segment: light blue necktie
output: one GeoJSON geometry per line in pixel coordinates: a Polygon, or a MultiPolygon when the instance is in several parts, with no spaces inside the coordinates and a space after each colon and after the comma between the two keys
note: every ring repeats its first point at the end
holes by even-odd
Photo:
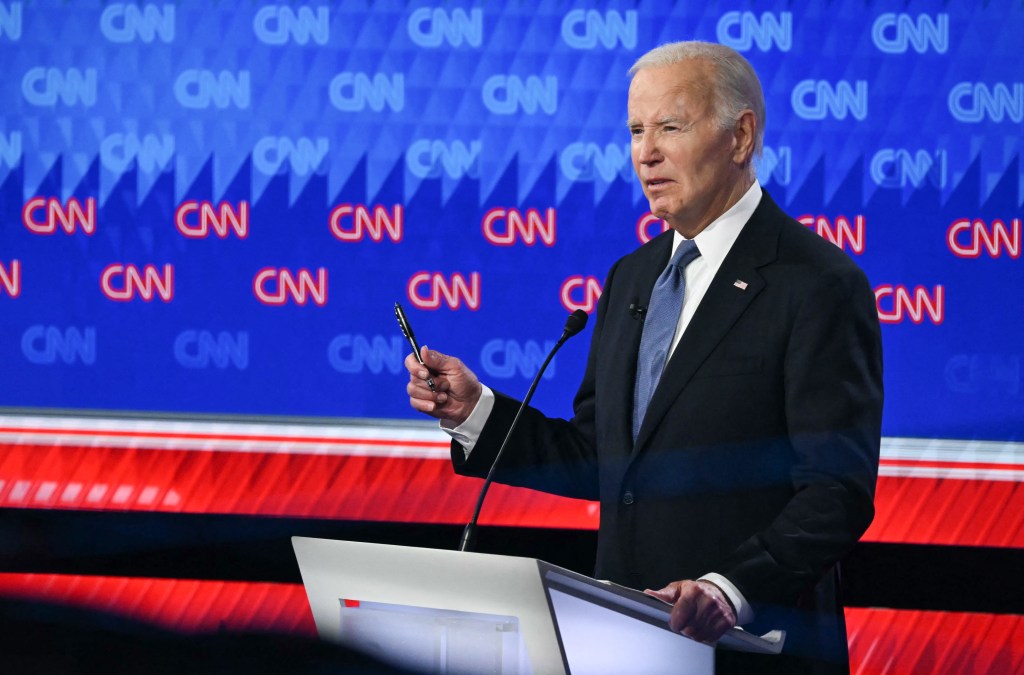
{"type": "Polygon", "coordinates": [[[637,362],[637,375],[635,384],[633,418],[633,438],[635,443],[652,395],[662,375],[682,309],[685,287],[684,271],[687,265],[701,255],[694,240],[684,240],[654,286],[645,317],[637,362]]]}

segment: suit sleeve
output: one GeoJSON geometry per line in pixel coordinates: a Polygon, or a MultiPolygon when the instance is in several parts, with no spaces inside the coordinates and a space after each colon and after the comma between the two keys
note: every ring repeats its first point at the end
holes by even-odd
{"type": "Polygon", "coordinates": [[[873,499],[878,467],[883,395],[881,337],[874,295],[861,270],[828,273],[808,294],[797,313],[785,355],[784,376],[786,425],[794,459],[790,474],[794,495],[768,528],[743,542],[720,571],[752,602],[784,602],[806,591],[849,551],[870,524],[874,514],[873,499]]]}
{"type": "MultiPolygon", "coordinates": [[[[585,374],[574,399],[574,418],[569,421],[547,417],[533,407],[526,407],[495,472],[495,480],[502,483],[530,488],[569,497],[593,500],[599,499],[598,465],[595,438],[595,423],[596,361],[613,278],[620,263],[616,263],[607,276],[599,302],[585,374]]],[[[468,460],[461,446],[453,441],[451,457],[456,474],[482,477],[486,475],[511,425],[520,404],[517,400],[495,391],[495,406],[468,460]]]]}

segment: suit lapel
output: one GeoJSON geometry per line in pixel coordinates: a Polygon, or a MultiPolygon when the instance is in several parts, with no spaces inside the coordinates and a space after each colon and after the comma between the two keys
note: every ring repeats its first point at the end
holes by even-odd
{"type": "Polygon", "coordinates": [[[779,231],[776,213],[782,213],[766,194],[745,226],[719,269],[669,361],[653,395],[633,450],[634,454],[643,446],[668,412],[700,366],[708,357],[763,288],[766,283],[757,269],[775,260],[779,231]]]}

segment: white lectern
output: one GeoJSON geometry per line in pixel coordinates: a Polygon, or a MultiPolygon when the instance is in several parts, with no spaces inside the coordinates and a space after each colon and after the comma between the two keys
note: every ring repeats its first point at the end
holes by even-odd
{"type": "MultiPolygon", "coordinates": [[[[404,667],[431,673],[530,673],[534,674],[665,673],[667,665],[674,674],[701,675],[714,673],[713,648],[668,630],[669,606],[636,591],[598,581],[535,559],[461,552],[295,537],[293,545],[319,635],[404,667]]],[[[778,635],[762,639],[739,632],[721,642],[756,651],[777,652],[782,646],[778,635]]]]}

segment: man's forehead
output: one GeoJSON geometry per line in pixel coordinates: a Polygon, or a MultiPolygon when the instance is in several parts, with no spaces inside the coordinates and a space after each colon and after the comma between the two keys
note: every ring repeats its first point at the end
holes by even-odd
{"type": "Polygon", "coordinates": [[[634,77],[629,89],[627,106],[631,120],[637,114],[651,115],[661,117],[678,114],[681,109],[700,108],[710,103],[712,92],[709,79],[703,70],[692,66],[684,68],[678,66],[689,65],[690,62],[640,70],[634,77]]]}
{"type": "Polygon", "coordinates": [[[649,94],[655,95],[674,94],[708,94],[712,88],[712,65],[701,60],[689,59],[678,63],[642,69],[635,74],[629,88],[629,96],[649,94]]]}

